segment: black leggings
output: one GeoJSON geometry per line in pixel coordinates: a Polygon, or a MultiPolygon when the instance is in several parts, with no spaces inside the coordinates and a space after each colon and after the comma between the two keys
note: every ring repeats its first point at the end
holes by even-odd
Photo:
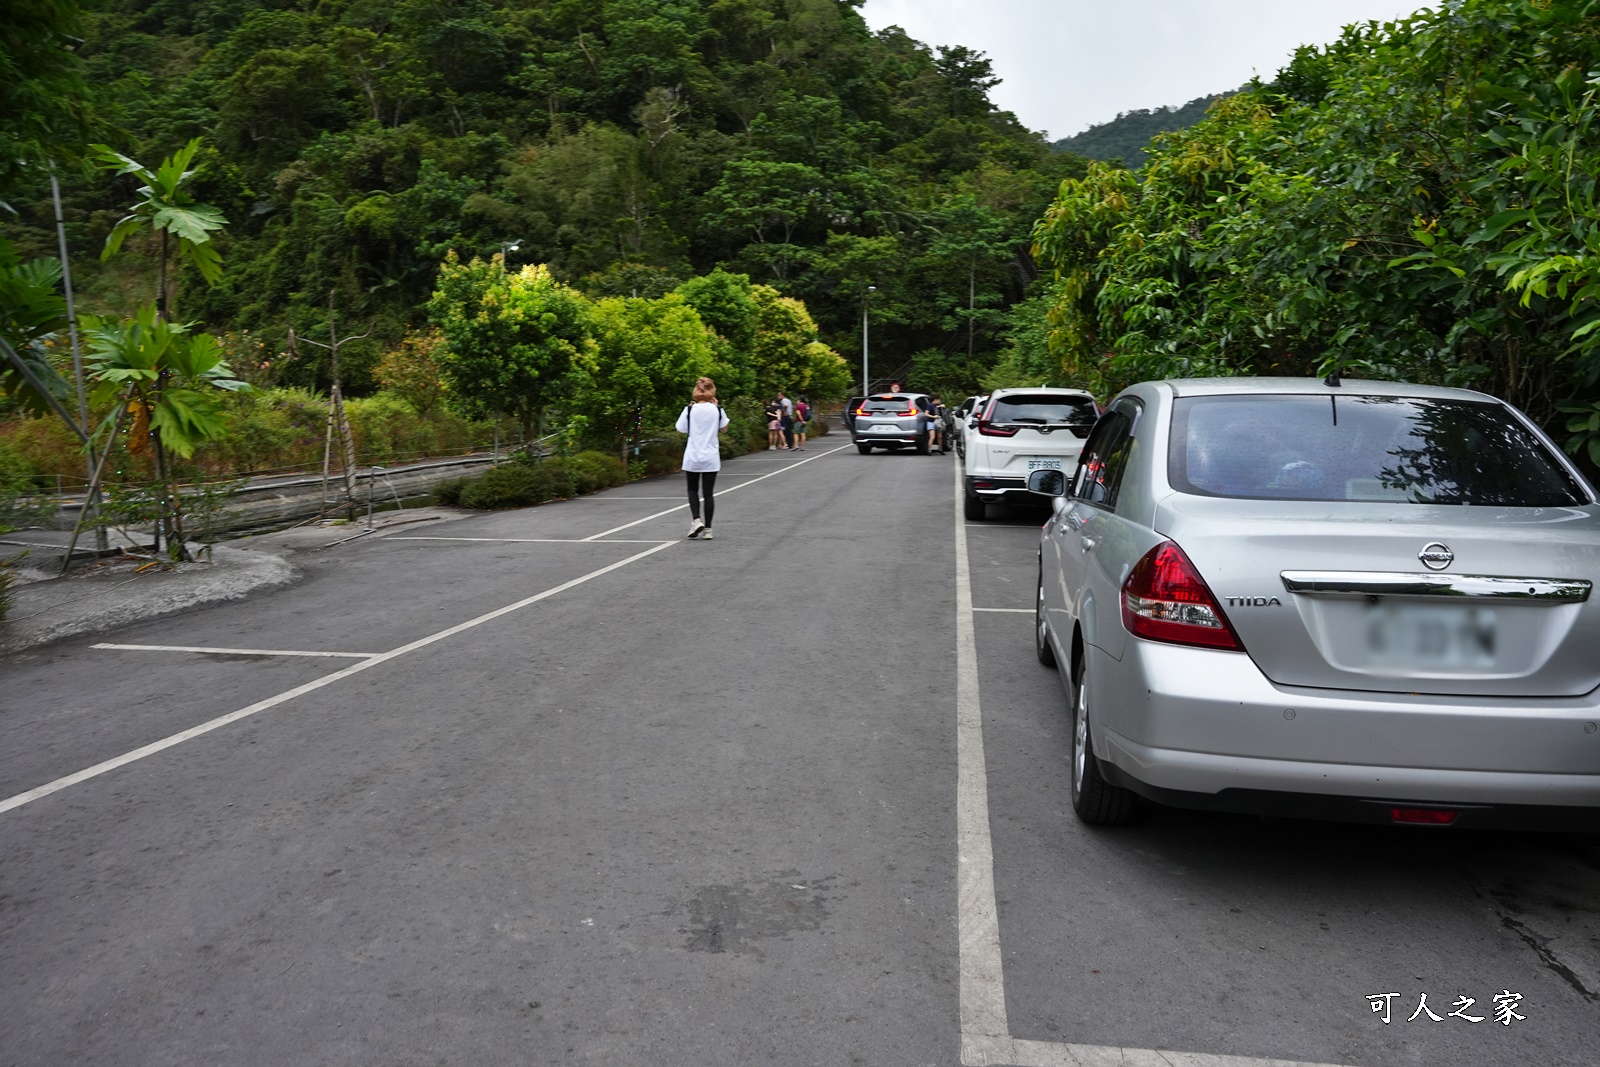
{"type": "Polygon", "coordinates": [[[711,527],[714,510],[714,487],[718,472],[700,472],[686,471],[688,499],[692,518],[701,518],[701,490],[703,484],[704,512],[703,518],[706,526],[711,527]]]}

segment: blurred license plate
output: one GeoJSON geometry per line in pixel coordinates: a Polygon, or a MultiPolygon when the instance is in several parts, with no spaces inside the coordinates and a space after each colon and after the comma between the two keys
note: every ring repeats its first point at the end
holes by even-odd
{"type": "Polygon", "coordinates": [[[1398,667],[1493,667],[1496,661],[1496,619],[1493,610],[1462,605],[1425,605],[1380,603],[1369,608],[1367,616],[1368,642],[1373,663],[1398,667]]]}
{"type": "Polygon", "coordinates": [[[886,433],[899,433],[899,427],[892,424],[876,424],[869,427],[869,432],[886,433]]]}
{"type": "Polygon", "coordinates": [[[1036,458],[1029,458],[1027,462],[1027,470],[1030,472],[1043,469],[1058,470],[1062,470],[1062,461],[1058,458],[1036,458]]]}

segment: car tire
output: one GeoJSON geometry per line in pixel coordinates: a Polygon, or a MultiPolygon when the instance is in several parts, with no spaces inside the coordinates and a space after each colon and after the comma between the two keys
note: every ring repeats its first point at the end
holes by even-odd
{"type": "Polygon", "coordinates": [[[919,455],[928,455],[930,451],[929,435],[924,434],[918,437],[915,446],[915,452],[919,455]]]}
{"type": "Polygon", "coordinates": [[[963,499],[963,510],[964,518],[969,521],[984,521],[987,517],[986,505],[982,499],[974,493],[966,492],[963,499]]]}
{"type": "Polygon", "coordinates": [[[1036,658],[1044,667],[1055,668],[1058,664],[1057,657],[1050,640],[1048,625],[1044,608],[1044,598],[1041,561],[1036,597],[1035,624],[1036,658]]]}
{"type": "Polygon", "coordinates": [[[1123,825],[1131,821],[1135,813],[1136,797],[1131,791],[1107,783],[1102,776],[1094,753],[1089,711],[1094,691],[1088,666],[1088,657],[1086,652],[1077,664],[1072,689],[1072,721],[1073,733],[1070,775],[1071,802],[1076,816],[1087,824],[1101,826],[1123,825]]]}
{"type": "Polygon", "coordinates": [[[858,452],[862,455],[869,455],[872,451],[872,446],[865,444],[857,444],[858,452]]]}

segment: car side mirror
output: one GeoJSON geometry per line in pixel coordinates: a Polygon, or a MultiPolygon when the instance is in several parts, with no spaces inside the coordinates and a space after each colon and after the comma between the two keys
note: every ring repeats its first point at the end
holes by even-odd
{"type": "Polygon", "coordinates": [[[1066,494],[1066,476],[1061,470],[1043,469],[1031,472],[1028,477],[1027,488],[1029,492],[1045,496],[1060,498],[1066,494]]]}

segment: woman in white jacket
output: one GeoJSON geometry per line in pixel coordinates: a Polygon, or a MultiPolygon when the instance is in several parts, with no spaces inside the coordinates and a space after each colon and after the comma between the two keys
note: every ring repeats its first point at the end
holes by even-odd
{"type": "Polygon", "coordinates": [[[730,421],[716,400],[716,386],[712,379],[703,376],[695,384],[692,403],[684,408],[676,423],[676,431],[688,435],[681,467],[686,475],[689,506],[692,517],[687,538],[713,540],[712,523],[714,512],[714,485],[720,466],[719,434],[726,431],[730,421]],[[702,492],[704,512],[702,520],[702,492]]]}

